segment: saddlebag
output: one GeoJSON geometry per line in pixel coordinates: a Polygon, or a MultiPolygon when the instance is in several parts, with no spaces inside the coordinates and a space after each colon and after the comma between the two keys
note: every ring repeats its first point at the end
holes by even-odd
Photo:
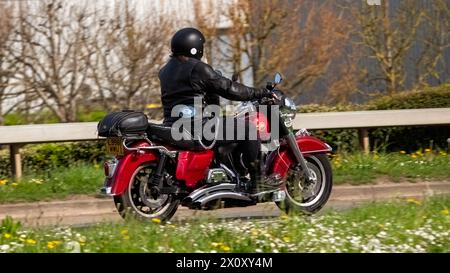
{"type": "Polygon", "coordinates": [[[120,112],[113,112],[108,114],[99,122],[97,128],[99,137],[116,137],[136,135],[144,135],[148,126],[148,119],[146,115],[142,112],[124,110],[120,112]]]}

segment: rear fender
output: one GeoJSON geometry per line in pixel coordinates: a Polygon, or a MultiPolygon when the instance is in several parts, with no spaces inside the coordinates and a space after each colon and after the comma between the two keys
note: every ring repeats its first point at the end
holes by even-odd
{"type": "MultiPolygon", "coordinates": [[[[142,150],[139,152],[133,151],[125,153],[125,155],[117,159],[118,163],[112,178],[106,178],[105,186],[111,188],[110,196],[120,195],[124,193],[128,186],[131,180],[133,174],[138,167],[145,163],[153,162],[157,162],[159,157],[157,151],[153,150],[142,150]]],[[[133,147],[147,147],[150,145],[145,141],[134,143],[133,147]]]]}
{"type": "MultiPolygon", "coordinates": [[[[267,166],[268,174],[278,174],[284,178],[292,164],[296,161],[294,158],[286,144],[282,145],[279,150],[274,151],[270,154],[267,162],[267,166]]],[[[297,136],[296,138],[297,144],[300,148],[302,154],[306,156],[310,154],[324,153],[331,152],[332,148],[327,144],[316,138],[311,136],[297,136]]]]}

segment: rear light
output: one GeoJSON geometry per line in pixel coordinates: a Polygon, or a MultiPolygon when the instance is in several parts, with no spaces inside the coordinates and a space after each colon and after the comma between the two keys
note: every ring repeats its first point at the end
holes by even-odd
{"type": "Polygon", "coordinates": [[[108,178],[112,178],[114,175],[117,165],[118,161],[115,159],[113,159],[113,160],[105,162],[104,165],[104,172],[106,177],[108,178]]]}

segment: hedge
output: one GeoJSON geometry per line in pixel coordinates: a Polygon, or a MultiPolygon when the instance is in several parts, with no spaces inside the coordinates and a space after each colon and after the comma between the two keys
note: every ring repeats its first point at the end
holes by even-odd
{"type": "MultiPolygon", "coordinates": [[[[332,107],[317,105],[307,105],[299,107],[300,112],[323,112],[346,111],[371,110],[410,109],[439,108],[445,108],[450,107],[450,83],[439,87],[427,88],[421,91],[415,91],[401,92],[391,96],[384,96],[376,98],[363,105],[339,105],[332,107]]],[[[442,149],[447,149],[447,140],[450,136],[450,126],[431,126],[429,127],[398,127],[374,129],[369,130],[369,134],[372,148],[389,152],[403,150],[409,152],[425,148],[442,149]]],[[[316,130],[312,133],[326,141],[336,150],[345,151],[350,151],[358,147],[359,143],[357,130],[316,130]]]]}
{"type": "MultiPolygon", "coordinates": [[[[86,142],[51,143],[47,144],[35,144],[27,145],[21,149],[23,167],[24,173],[32,173],[49,171],[56,167],[66,166],[69,167],[79,162],[97,163],[101,163],[108,157],[105,152],[104,141],[88,141],[86,142]]],[[[0,151],[0,179],[3,177],[10,176],[10,162],[8,149],[4,149],[0,151]]]]}

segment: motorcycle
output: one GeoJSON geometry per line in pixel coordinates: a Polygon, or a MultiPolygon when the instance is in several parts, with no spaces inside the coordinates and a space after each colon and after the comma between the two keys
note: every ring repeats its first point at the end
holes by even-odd
{"type": "Polygon", "coordinates": [[[274,97],[241,103],[236,118],[244,118],[253,123],[261,134],[269,134],[277,128],[279,137],[265,141],[260,152],[263,168],[262,174],[266,179],[280,181],[281,186],[274,189],[253,193],[249,193],[245,190],[247,185],[231,161],[232,147],[223,147],[205,146],[201,149],[189,149],[190,145],[185,145],[172,139],[171,128],[158,124],[149,123],[144,113],[130,111],[110,113],[98,124],[99,136],[106,137],[106,148],[108,152],[115,155],[114,159],[104,162],[105,182],[101,192],[113,197],[117,210],[123,218],[130,216],[143,220],[158,218],[162,221],[167,221],[173,216],[180,205],[193,209],[209,210],[219,208],[252,206],[264,202],[275,202],[278,207],[287,213],[297,213],[312,214],[320,210],[328,201],[332,188],[332,169],[327,155],[332,149],[329,145],[312,136],[305,128],[294,133],[293,123],[297,109],[294,101],[275,88],[283,81],[281,75],[277,72],[272,83],[268,83],[266,88],[273,92],[274,97]],[[277,125],[273,123],[260,109],[274,105],[279,107],[277,125]]]}

